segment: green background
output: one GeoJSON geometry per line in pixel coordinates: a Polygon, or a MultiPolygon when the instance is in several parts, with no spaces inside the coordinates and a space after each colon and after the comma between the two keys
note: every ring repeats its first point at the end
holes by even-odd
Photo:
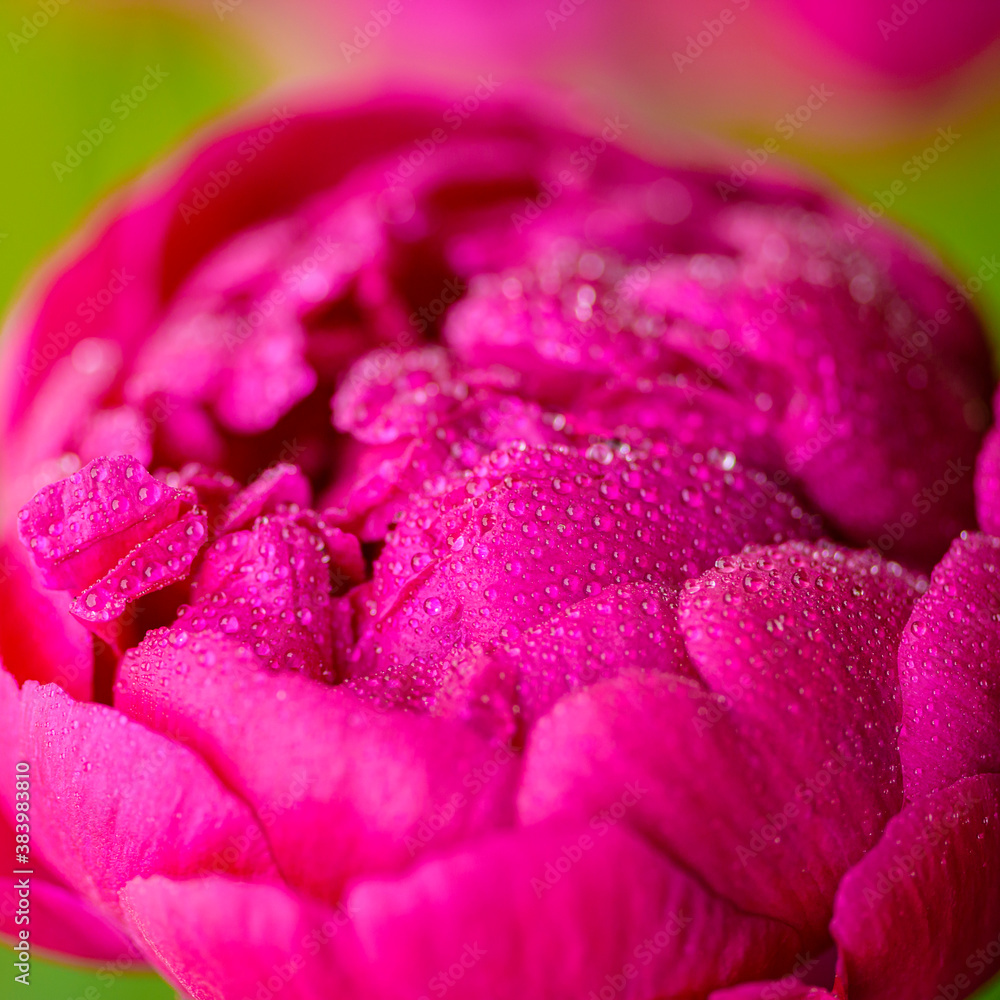
{"type": "MultiPolygon", "coordinates": [[[[202,125],[275,81],[275,71],[245,35],[213,16],[207,2],[201,17],[139,5],[88,8],[81,0],[67,4],[36,36],[14,50],[7,32],[18,31],[22,16],[37,9],[34,4],[5,0],[0,17],[0,94],[5,95],[0,112],[6,155],[0,158],[0,309],[4,310],[33,269],[71,233],[100,199],[202,125]],[[77,167],[59,181],[52,162],[66,160],[65,147],[110,114],[111,102],[141,81],[149,66],[157,67],[168,76],[126,120],[116,121],[114,131],[77,167]]],[[[975,273],[982,257],[1000,253],[1000,203],[997,176],[1000,159],[1000,102],[950,121],[962,138],[896,202],[887,214],[919,232],[936,247],[962,281],[975,273]]],[[[933,140],[934,128],[888,145],[836,144],[822,137],[799,135],[783,145],[781,152],[827,175],[866,204],[901,175],[902,164],[933,140]]],[[[173,998],[173,991],[154,976],[124,974],[107,987],[97,979],[96,971],[35,959],[29,995],[50,1000],[77,1000],[94,986],[103,1000],[173,998]]],[[[1000,278],[987,284],[975,301],[995,332],[1000,326],[1000,278]]],[[[769,133],[734,124],[727,136],[740,146],[761,142],[769,133]]],[[[1000,997],[1000,979],[980,997],[1000,997]]],[[[14,956],[4,948],[0,962],[9,968],[14,956]]]]}

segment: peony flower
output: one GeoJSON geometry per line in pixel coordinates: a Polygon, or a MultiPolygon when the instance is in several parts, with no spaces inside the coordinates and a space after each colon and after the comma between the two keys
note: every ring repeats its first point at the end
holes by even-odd
{"type": "Polygon", "coordinates": [[[883,3],[878,0],[850,0],[835,7],[813,0],[778,0],[795,13],[824,41],[835,46],[853,59],[898,84],[907,85],[920,84],[951,73],[967,64],[996,41],[1000,32],[1000,13],[994,5],[973,0],[965,0],[950,7],[947,14],[933,5],[883,3]]]}
{"type": "MultiPolygon", "coordinates": [[[[614,118],[589,137],[494,97],[463,113],[429,98],[383,98],[349,110],[271,111],[124,193],[83,244],[16,312],[4,341],[0,717],[4,774],[29,776],[30,844],[25,845],[13,778],[0,787],[5,843],[31,852],[33,944],[84,957],[138,954],[196,1000],[286,997],[929,997],[942,985],[963,996],[994,972],[1000,932],[1000,693],[994,677],[995,538],[975,533],[974,463],[988,420],[992,370],[982,330],[967,303],[922,250],[882,226],[859,230],[851,207],[783,178],[752,180],[739,189],[709,170],[651,165],[624,149],[629,123],[614,118]]],[[[982,459],[979,517],[989,531],[995,475],[982,459]]]]}

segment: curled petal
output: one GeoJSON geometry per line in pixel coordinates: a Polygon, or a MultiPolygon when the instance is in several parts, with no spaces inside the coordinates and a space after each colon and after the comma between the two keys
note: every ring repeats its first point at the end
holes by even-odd
{"type": "Polygon", "coordinates": [[[196,506],[152,537],[141,542],[102,578],[81,592],[70,604],[70,612],[109,642],[113,635],[103,627],[121,617],[129,604],[148,594],[184,578],[189,574],[194,559],[207,538],[207,518],[204,511],[196,506]]]}
{"type": "Polygon", "coordinates": [[[191,495],[157,481],[131,455],[96,459],[73,475],[41,490],[20,512],[18,528],[22,543],[28,547],[47,587],[79,592],[109,571],[138,544],[177,519],[183,506],[190,503],[191,495]]]}

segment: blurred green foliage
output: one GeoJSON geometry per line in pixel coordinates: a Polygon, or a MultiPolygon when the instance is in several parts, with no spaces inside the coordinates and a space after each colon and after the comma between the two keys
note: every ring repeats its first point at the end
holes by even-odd
{"type": "MultiPolygon", "coordinates": [[[[29,986],[21,991],[26,1000],[175,1000],[177,993],[158,977],[149,973],[121,972],[114,966],[93,965],[89,967],[76,967],[58,962],[41,960],[36,957],[32,962],[29,986]]],[[[14,954],[4,945],[0,950],[0,967],[3,971],[4,989],[21,989],[7,986],[11,981],[14,954]]],[[[20,995],[12,992],[7,996],[20,995]]]]}
{"type": "MultiPolygon", "coordinates": [[[[7,153],[0,161],[0,312],[32,271],[81,222],[102,197],[164,154],[201,124],[238,104],[272,80],[244,39],[229,27],[142,5],[91,6],[71,2],[24,44],[12,42],[8,32],[20,33],[22,17],[38,8],[21,0],[6,0],[0,13],[0,91],[6,98],[0,108],[0,124],[7,153]],[[113,125],[95,149],[67,172],[54,169],[53,163],[67,164],[67,149],[108,118],[113,125]],[[152,67],[163,79],[136,107],[114,103],[141,83],[152,67]]],[[[1000,157],[1000,104],[971,120],[953,123],[961,138],[916,180],[903,167],[934,138],[933,134],[888,147],[839,149],[791,143],[784,153],[816,168],[868,205],[901,177],[907,187],[886,213],[929,239],[963,281],[974,275],[982,260],[1000,252],[1000,202],[996,172],[1000,157]]],[[[29,996],[44,1000],[170,1000],[174,992],[156,976],[126,973],[109,978],[98,971],[35,959],[29,996]]],[[[1000,331],[1000,280],[986,283],[975,302],[1000,331]]],[[[730,138],[754,143],[767,137],[738,132],[730,138]]],[[[2,947],[0,965],[10,970],[14,955],[2,947]]],[[[1000,1000],[1000,980],[980,997],[1000,1000]]]]}
{"type": "Polygon", "coordinates": [[[38,7],[15,0],[6,0],[0,9],[0,127],[6,152],[0,159],[0,307],[4,308],[27,274],[79,224],[104,195],[143,169],[202,124],[244,100],[265,81],[234,32],[215,31],[172,12],[139,5],[93,6],[71,1],[23,45],[11,39],[11,33],[22,37],[22,17],[38,7]],[[52,164],[67,162],[67,147],[86,139],[83,130],[100,131],[101,119],[109,119],[113,128],[75,168],[57,173],[52,164]],[[121,97],[141,85],[151,68],[164,78],[132,109],[121,97]]]}

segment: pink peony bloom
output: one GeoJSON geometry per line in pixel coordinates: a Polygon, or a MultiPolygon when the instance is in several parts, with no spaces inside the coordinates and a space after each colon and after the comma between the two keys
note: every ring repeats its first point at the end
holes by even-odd
{"type": "Polygon", "coordinates": [[[15,849],[15,765],[29,768],[34,944],[83,957],[138,953],[196,1000],[265,996],[381,998],[928,997],[943,983],[965,995],[989,976],[1000,931],[1000,713],[997,539],[970,530],[995,525],[996,441],[972,473],[989,417],[992,366],[979,322],[932,259],[887,227],[856,228],[852,208],[785,179],[753,180],[737,191],[712,171],[650,165],[623,149],[620,122],[589,138],[499,100],[462,119],[431,98],[384,98],[351,110],[272,111],[125,193],[76,256],[17,311],[3,342],[0,621],[0,841],[15,849]]]}
{"type": "Polygon", "coordinates": [[[921,83],[956,70],[995,42],[1000,34],[1000,8],[989,0],[955,0],[947,5],[908,0],[841,0],[836,5],[819,0],[779,0],[780,4],[794,10],[820,38],[836,46],[855,60],[902,84],[921,83]]]}

